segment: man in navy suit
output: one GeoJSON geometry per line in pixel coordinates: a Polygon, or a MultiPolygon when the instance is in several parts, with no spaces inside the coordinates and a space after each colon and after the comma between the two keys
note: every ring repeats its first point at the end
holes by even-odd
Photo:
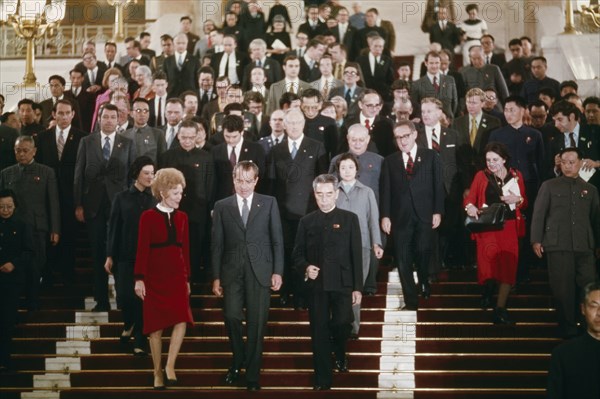
{"type": "Polygon", "coordinates": [[[360,66],[365,80],[365,87],[376,90],[380,94],[384,101],[390,101],[392,97],[391,94],[391,87],[394,78],[393,63],[391,58],[383,53],[385,41],[382,37],[375,37],[370,40],[368,55],[357,56],[356,61],[360,66]]]}
{"type": "Polygon", "coordinates": [[[418,134],[416,127],[411,121],[399,121],[394,128],[394,135],[400,151],[385,158],[382,167],[380,186],[380,209],[382,230],[387,234],[392,234],[394,242],[394,252],[403,291],[406,310],[417,310],[418,306],[417,290],[413,275],[412,265],[416,262],[419,284],[428,286],[428,272],[433,230],[439,227],[444,209],[444,194],[442,168],[439,156],[436,152],[425,147],[417,146],[416,142],[418,134]]]}
{"type": "Polygon", "coordinates": [[[175,37],[174,42],[176,50],[174,55],[167,57],[164,62],[163,69],[167,76],[168,86],[168,98],[177,97],[186,90],[196,91],[197,87],[197,82],[198,72],[200,68],[200,63],[197,58],[187,51],[188,42],[188,38],[185,33],[180,33],[175,37]]]}
{"type": "Polygon", "coordinates": [[[100,131],[89,135],[81,139],[77,154],[75,169],[74,186],[74,196],[75,214],[78,221],[86,223],[92,248],[94,275],[94,294],[96,302],[95,311],[109,311],[108,286],[108,277],[105,271],[107,226],[112,200],[117,193],[126,189],[128,185],[128,175],[129,167],[136,156],[134,142],[116,133],[119,109],[113,104],[105,104],[99,112],[100,131]]]}
{"type": "Polygon", "coordinates": [[[430,43],[439,43],[443,49],[447,49],[453,52],[456,45],[460,44],[461,38],[461,32],[454,23],[448,21],[448,11],[447,7],[443,6],[439,8],[437,21],[433,24],[429,30],[429,37],[430,43]]]}
{"type": "Polygon", "coordinates": [[[276,198],[255,193],[259,173],[258,166],[251,161],[241,161],[234,167],[232,177],[235,194],[217,202],[213,210],[212,253],[213,293],[219,297],[224,296],[224,315],[226,327],[233,354],[233,364],[226,374],[225,383],[234,384],[238,379],[241,367],[245,364],[247,389],[253,392],[260,389],[259,380],[262,357],[264,337],[267,323],[270,300],[270,290],[278,291],[282,284],[284,257],[281,222],[276,198]],[[247,341],[244,346],[242,322],[246,319],[247,341]],[[246,307],[245,317],[243,311],[246,307]]]}
{"type": "Polygon", "coordinates": [[[232,84],[237,84],[242,82],[244,69],[249,62],[248,57],[243,53],[237,50],[237,38],[233,35],[225,35],[223,41],[224,51],[213,56],[210,65],[218,76],[228,76],[232,84]]]}
{"type": "MultiPolygon", "coordinates": [[[[66,282],[72,282],[74,278],[75,256],[75,250],[78,226],[75,217],[75,210],[73,192],[73,188],[76,158],[80,140],[88,134],[71,125],[75,114],[70,100],[58,100],[54,107],[52,115],[56,123],[56,127],[43,132],[38,135],[36,160],[40,163],[50,167],[54,170],[58,185],[58,191],[60,207],[61,239],[58,244],[49,250],[49,262],[52,270],[59,270],[63,273],[63,277],[66,282]]],[[[51,283],[51,273],[47,273],[44,279],[51,283]]]]}

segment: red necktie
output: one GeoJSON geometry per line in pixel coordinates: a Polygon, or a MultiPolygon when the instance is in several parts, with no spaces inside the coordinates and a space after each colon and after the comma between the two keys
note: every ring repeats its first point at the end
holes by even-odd
{"type": "Polygon", "coordinates": [[[439,153],[440,151],[440,146],[438,141],[438,137],[436,134],[435,129],[436,128],[432,129],[432,149],[439,153]]]}
{"type": "Polygon", "coordinates": [[[409,180],[410,179],[413,173],[414,165],[414,161],[410,153],[408,153],[408,159],[406,165],[406,172],[408,176],[409,180]]]}
{"type": "Polygon", "coordinates": [[[229,160],[231,164],[232,168],[234,168],[237,162],[235,151],[235,146],[233,146],[230,155],[229,160]]]}
{"type": "Polygon", "coordinates": [[[369,119],[365,119],[365,126],[370,132],[371,126],[370,128],[370,123],[369,119]]]}
{"type": "Polygon", "coordinates": [[[434,76],[433,80],[433,84],[436,94],[439,92],[439,85],[437,80],[437,76],[434,76]]]}

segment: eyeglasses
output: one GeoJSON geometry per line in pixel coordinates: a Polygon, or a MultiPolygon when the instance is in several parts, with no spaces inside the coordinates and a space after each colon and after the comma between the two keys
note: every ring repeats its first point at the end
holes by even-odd
{"type": "Polygon", "coordinates": [[[395,136],[394,137],[395,139],[399,141],[407,140],[407,139],[411,137],[412,133],[409,134],[400,136],[401,135],[395,136]]]}
{"type": "Polygon", "coordinates": [[[141,113],[145,114],[149,113],[149,109],[134,109],[134,112],[139,113],[137,114],[141,113]]]}
{"type": "Polygon", "coordinates": [[[344,71],[344,75],[353,76],[357,76],[358,74],[357,72],[353,71],[344,71]]]}

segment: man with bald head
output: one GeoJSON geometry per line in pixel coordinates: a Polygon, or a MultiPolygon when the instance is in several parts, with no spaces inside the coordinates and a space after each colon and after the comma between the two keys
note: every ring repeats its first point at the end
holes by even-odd
{"type": "Polygon", "coordinates": [[[492,64],[485,64],[484,56],[483,50],[481,46],[472,46],[469,50],[469,54],[471,65],[465,66],[460,70],[464,80],[466,90],[474,88],[479,88],[483,89],[494,88],[497,94],[502,103],[509,95],[506,83],[499,67],[492,64]]]}
{"type": "Polygon", "coordinates": [[[180,33],[174,38],[175,52],[173,55],[166,58],[164,62],[163,69],[167,76],[167,81],[169,82],[168,93],[168,98],[177,97],[186,90],[196,91],[198,88],[198,83],[197,79],[200,67],[200,63],[197,58],[187,51],[188,41],[188,36],[184,33],[180,33]]]}

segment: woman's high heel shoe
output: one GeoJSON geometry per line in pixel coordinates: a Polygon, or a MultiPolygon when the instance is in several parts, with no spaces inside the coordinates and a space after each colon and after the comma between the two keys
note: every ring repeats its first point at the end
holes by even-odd
{"type": "Polygon", "coordinates": [[[164,390],[166,389],[163,376],[160,372],[157,376],[156,372],[154,375],[154,381],[153,386],[154,390],[164,390]]]}
{"type": "Polygon", "coordinates": [[[120,337],[120,343],[123,344],[127,344],[129,341],[131,337],[134,326],[133,325],[128,329],[124,329],[120,337]]]}
{"type": "Polygon", "coordinates": [[[163,373],[165,384],[165,385],[169,387],[174,386],[176,385],[178,381],[177,380],[176,378],[172,379],[169,378],[166,372],[166,370],[165,369],[163,373]]]}

